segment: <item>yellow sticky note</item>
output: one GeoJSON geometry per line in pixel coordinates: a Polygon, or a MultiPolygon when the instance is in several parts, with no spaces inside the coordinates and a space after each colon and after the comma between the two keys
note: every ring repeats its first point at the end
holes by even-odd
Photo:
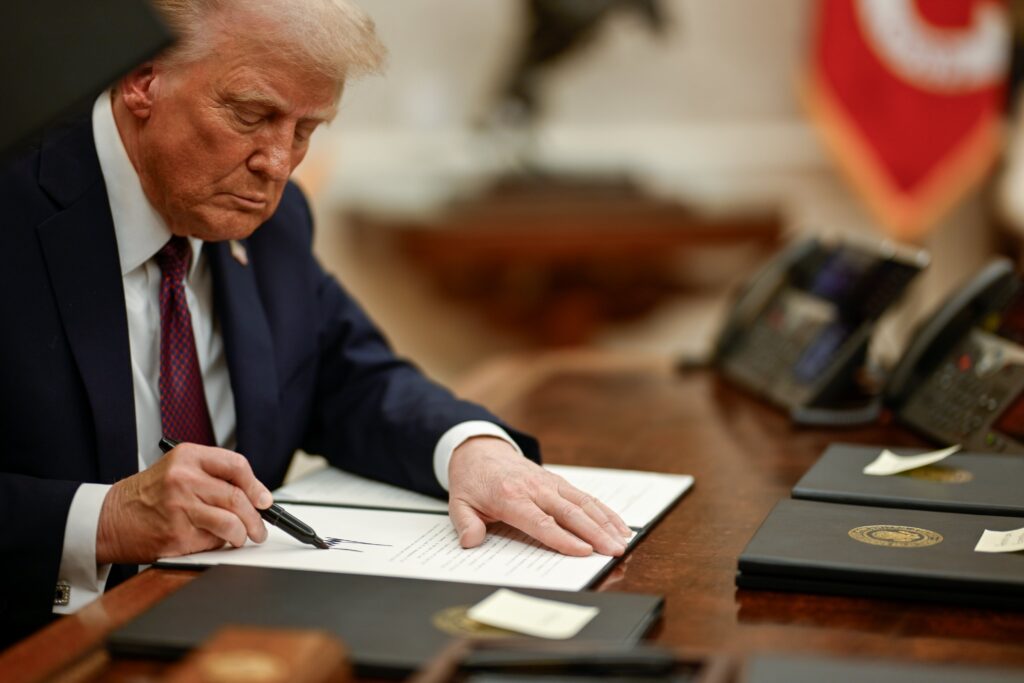
{"type": "Polygon", "coordinates": [[[934,464],[939,462],[960,450],[960,444],[945,449],[914,455],[900,456],[886,449],[873,461],[863,468],[863,474],[875,476],[888,476],[934,464]]]}
{"type": "Polygon", "coordinates": [[[1024,528],[1003,532],[997,531],[985,530],[982,536],[979,540],[975,548],[975,552],[998,553],[1024,551],[1024,528]]]}
{"type": "Polygon", "coordinates": [[[600,608],[566,603],[529,596],[506,589],[500,589],[467,611],[467,615],[475,621],[488,625],[542,638],[555,639],[565,639],[573,637],[598,614],[600,608]]]}

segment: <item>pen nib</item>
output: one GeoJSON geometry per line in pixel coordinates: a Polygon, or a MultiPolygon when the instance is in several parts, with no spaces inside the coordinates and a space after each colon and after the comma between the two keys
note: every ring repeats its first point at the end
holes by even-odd
{"type": "Polygon", "coordinates": [[[320,549],[330,549],[330,545],[318,536],[314,536],[313,545],[320,549]]]}

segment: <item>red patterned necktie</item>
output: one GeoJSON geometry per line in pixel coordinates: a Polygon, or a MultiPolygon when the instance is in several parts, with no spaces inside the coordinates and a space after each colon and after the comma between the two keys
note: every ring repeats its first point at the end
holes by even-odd
{"type": "Polygon", "coordinates": [[[191,259],[191,247],[186,237],[174,236],[155,256],[162,273],[159,298],[161,321],[160,356],[160,377],[159,381],[161,417],[163,435],[179,441],[207,445],[216,445],[205,397],[189,309],[187,305],[184,282],[191,259]]]}

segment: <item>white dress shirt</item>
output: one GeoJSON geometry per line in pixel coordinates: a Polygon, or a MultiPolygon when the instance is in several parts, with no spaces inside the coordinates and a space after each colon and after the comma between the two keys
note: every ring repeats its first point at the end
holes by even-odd
{"type": "MultiPolygon", "coordinates": [[[[160,458],[161,417],[159,396],[160,344],[159,290],[162,272],[153,257],[172,236],[165,222],[146,199],[139,179],[125,149],[114,120],[110,93],[103,93],[95,102],[91,116],[95,143],[111,209],[122,274],[128,325],[140,472],[160,458]]],[[[235,406],[220,328],[213,310],[212,275],[200,239],[190,238],[193,260],[185,282],[186,299],[191,316],[200,370],[217,446],[234,450],[236,443],[236,421],[235,406]]],[[[54,605],[54,612],[70,614],[103,593],[110,565],[97,566],[95,557],[98,520],[109,485],[84,483],[77,489],[68,514],[58,583],[66,585],[67,605],[54,605]]],[[[433,454],[434,472],[443,489],[448,490],[448,465],[454,449],[473,436],[496,436],[519,448],[502,428],[490,422],[470,421],[453,426],[439,439],[433,454]]]]}

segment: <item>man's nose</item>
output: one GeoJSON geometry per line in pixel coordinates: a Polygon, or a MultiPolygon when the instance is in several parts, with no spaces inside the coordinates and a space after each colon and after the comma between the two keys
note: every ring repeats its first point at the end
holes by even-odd
{"type": "Polygon", "coordinates": [[[279,139],[283,136],[275,136],[275,139],[265,140],[253,153],[249,158],[248,165],[250,171],[263,175],[274,181],[286,181],[292,170],[291,142],[279,139]]]}

